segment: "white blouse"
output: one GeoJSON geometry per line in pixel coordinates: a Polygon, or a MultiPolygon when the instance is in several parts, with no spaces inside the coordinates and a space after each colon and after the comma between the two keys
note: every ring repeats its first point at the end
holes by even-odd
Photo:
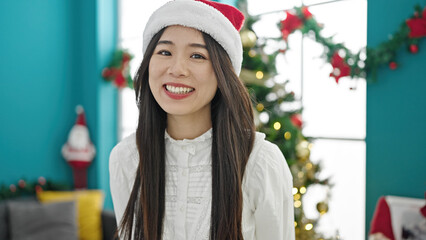
{"type": "MultiPolygon", "coordinates": [[[[165,133],[166,155],[166,172],[165,213],[162,240],[208,240],[210,225],[212,179],[211,172],[211,158],[212,128],[198,138],[190,140],[175,140],[165,133]]],[[[248,161],[242,183],[243,198],[242,231],[245,240],[295,240],[294,215],[292,189],[292,177],[283,155],[277,146],[265,140],[265,134],[257,132],[253,148],[248,161]]],[[[114,208],[118,223],[120,222],[128,201],[134,181],[139,159],[134,133],[115,146],[110,155],[110,185],[114,208]]]]}

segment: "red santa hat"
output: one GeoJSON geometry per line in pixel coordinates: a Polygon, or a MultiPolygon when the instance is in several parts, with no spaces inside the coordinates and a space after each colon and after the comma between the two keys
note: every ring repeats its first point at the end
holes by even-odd
{"type": "Polygon", "coordinates": [[[175,25],[179,25],[194,28],[208,34],[222,46],[228,54],[230,58],[236,74],[239,75],[241,70],[242,58],[243,53],[241,40],[239,33],[244,21],[244,16],[239,10],[232,6],[221,3],[204,0],[175,0],[167,3],[155,11],[151,16],[148,21],[143,34],[143,53],[145,53],[147,46],[155,34],[162,29],[168,26],[175,25]]]}
{"type": "MultiPolygon", "coordinates": [[[[404,232],[411,231],[410,227],[420,231],[423,237],[426,232],[426,216],[423,209],[426,203],[425,199],[410,198],[394,196],[383,196],[379,198],[371,223],[369,235],[369,240],[397,240],[404,239],[404,232]]],[[[424,239],[420,237],[415,239],[424,239]]]]}
{"type": "Polygon", "coordinates": [[[76,125],[80,125],[85,126],[87,127],[85,114],[84,111],[83,107],[80,105],[79,104],[76,108],[76,113],[77,111],[78,117],[77,115],[76,125]]]}

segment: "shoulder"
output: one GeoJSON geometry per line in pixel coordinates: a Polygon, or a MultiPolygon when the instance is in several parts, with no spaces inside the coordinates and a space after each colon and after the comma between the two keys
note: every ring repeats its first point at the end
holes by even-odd
{"type": "Polygon", "coordinates": [[[285,184],[292,184],[292,176],[289,168],[285,158],[278,146],[265,139],[265,134],[256,132],[256,134],[253,148],[246,166],[246,171],[245,175],[251,179],[250,181],[268,181],[264,178],[274,178],[279,181],[285,184]]]}
{"type": "Polygon", "coordinates": [[[253,148],[248,161],[247,166],[249,169],[249,171],[258,168],[269,168],[280,169],[282,170],[288,168],[288,166],[284,156],[278,146],[265,139],[265,133],[256,132],[255,140],[254,143],[253,148]]]}
{"type": "Polygon", "coordinates": [[[136,134],[134,133],[125,138],[116,145],[112,150],[110,154],[110,157],[109,162],[110,168],[114,166],[115,165],[126,166],[130,165],[132,166],[136,165],[137,166],[139,160],[139,156],[136,144],[136,134]]]}

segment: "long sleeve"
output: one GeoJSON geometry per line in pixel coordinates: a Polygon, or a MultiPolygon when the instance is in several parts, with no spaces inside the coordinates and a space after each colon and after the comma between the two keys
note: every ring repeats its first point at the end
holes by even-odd
{"type": "Polygon", "coordinates": [[[110,187],[116,218],[118,226],[120,223],[127,205],[133,185],[135,177],[136,170],[138,162],[138,158],[137,149],[135,149],[134,144],[130,144],[134,135],[132,135],[127,138],[114,147],[110,154],[109,164],[110,178],[110,187]]]}
{"type": "Polygon", "coordinates": [[[288,240],[295,240],[294,219],[294,213],[292,191],[292,176],[284,157],[278,147],[266,141],[264,141],[252,160],[252,164],[248,165],[247,180],[248,188],[247,193],[254,217],[255,227],[255,237],[259,240],[265,239],[288,240]]]}

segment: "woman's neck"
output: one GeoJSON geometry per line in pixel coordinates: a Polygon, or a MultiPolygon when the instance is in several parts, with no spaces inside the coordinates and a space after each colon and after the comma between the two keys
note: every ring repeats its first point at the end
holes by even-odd
{"type": "Polygon", "coordinates": [[[210,114],[207,116],[202,114],[194,116],[182,116],[168,115],[167,120],[167,131],[170,136],[174,139],[178,140],[187,139],[194,139],[200,136],[204,133],[208,131],[212,126],[211,117],[210,119],[210,114]]]}

